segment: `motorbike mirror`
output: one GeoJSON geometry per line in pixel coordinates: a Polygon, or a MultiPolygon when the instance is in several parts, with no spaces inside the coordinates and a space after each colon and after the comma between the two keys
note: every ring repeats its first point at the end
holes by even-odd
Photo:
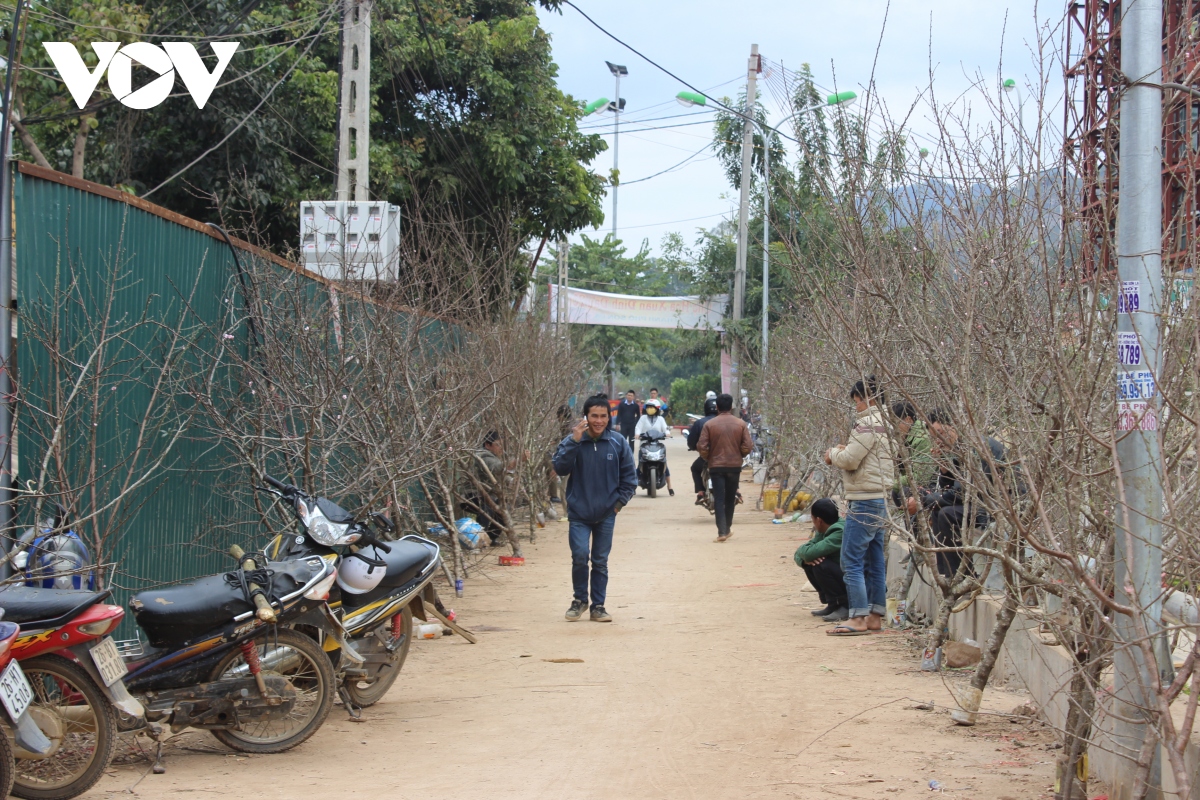
{"type": "Polygon", "coordinates": [[[379,512],[375,512],[370,515],[371,519],[376,521],[386,530],[390,532],[395,530],[395,524],[383,514],[379,512]]]}

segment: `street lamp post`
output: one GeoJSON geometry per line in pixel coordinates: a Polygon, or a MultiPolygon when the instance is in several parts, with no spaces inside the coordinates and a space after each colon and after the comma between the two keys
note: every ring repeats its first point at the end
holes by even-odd
{"type": "Polygon", "coordinates": [[[609,106],[614,114],[614,142],[613,147],[614,151],[613,174],[614,179],[613,186],[613,211],[612,230],[614,241],[617,237],[617,222],[619,178],[619,166],[618,162],[619,148],[619,117],[625,103],[620,94],[620,81],[622,76],[629,75],[626,66],[618,65],[605,61],[606,64],[615,78],[615,98],[609,106]]]}
{"type": "Polygon", "coordinates": [[[1002,86],[1005,92],[1010,93],[1015,91],[1017,96],[1018,116],[1018,177],[1024,177],[1024,140],[1023,96],[1016,81],[1010,78],[1003,81],[1002,86]]]}

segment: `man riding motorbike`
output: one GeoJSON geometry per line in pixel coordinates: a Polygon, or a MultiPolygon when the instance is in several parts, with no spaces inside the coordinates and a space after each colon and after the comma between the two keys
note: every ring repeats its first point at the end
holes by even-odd
{"type": "MultiPolygon", "coordinates": [[[[639,438],[646,433],[654,433],[665,439],[669,434],[669,430],[661,414],[661,402],[656,399],[650,399],[646,401],[642,416],[638,420],[634,435],[639,438]]],[[[672,487],[669,468],[664,461],[664,473],[670,497],[675,495],[672,487]]]]}
{"type": "MultiPolygon", "coordinates": [[[[715,393],[709,392],[713,396],[705,400],[704,407],[705,416],[693,422],[687,434],[687,450],[696,451],[702,429],[706,423],[717,416],[717,411],[715,393]]],[[[707,463],[705,459],[698,455],[691,466],[691,472],[693,479],[696,496],[696,505],[704,505],[706,490],[703,476],[707,463]]]]}

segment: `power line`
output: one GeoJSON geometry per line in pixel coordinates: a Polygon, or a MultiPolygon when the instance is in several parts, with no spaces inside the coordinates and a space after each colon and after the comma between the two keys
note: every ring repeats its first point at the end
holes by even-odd
{"type": "Polygon", "coordinates": [[[219,141],[210,147],[182,168],[142,195],[143,199],[147,197],[187,171],[221,146],[246,124],[245,123],[267,102],[277,88],[285,83],[295,69],[304,59],[318,40],[330,18],[340,9],[335,3],[322,21],[317,36],[313,37],[306,48],[289,68],[280,80],[273,84],[257,105],[232,129],[219,141]]]}
{"type": "Polygon", "coordinates": [[[590,17],[570,0],[562,0],[565,4],[577,11],[582,17],[607,36],[665,74],[671,77],[693,91],[701,95],[727,111],[741,116],[741,112],[737,112],[720,101],[671,72],[610,32],[590,17]]]}
{"type": "MultiPolygon", "coordinates": [[[[649,122],[672,119],[702,116],[706,116],[715,113],[713,110],[707,109],[701,112],[695,112],[657,117],[630,119],[625,120],[629,124],[641,124],[649,122]]],[[[596,128],[609,125],[607,122],[595,122],[582,126],[578,126],[580,130],[596,128]]]]}
{"type": "Polygon", "coordinates": [[[712,142],[686,158],[674,165],[649,176],[631,181],[618,183],[621,186],[625,186],[643,182],[667,173],[679,168],[686,164],[713,146],[712,142]]]}

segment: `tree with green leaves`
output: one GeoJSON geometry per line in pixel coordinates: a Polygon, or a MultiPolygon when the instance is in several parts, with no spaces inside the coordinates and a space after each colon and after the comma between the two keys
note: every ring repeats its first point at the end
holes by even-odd
{"type": "MultiPolygon", "coordinates": [[[[340,5],[306,0],[244,0],[238,4],[201,0],[45,0],[29,10],[18,82],[18,156],[143,196],[183,214],[250,232],[271,250],[284,254],[297,246],[299,201],[333,197],[338,97],[340,5]],[[236,40],[242,45],[203,110],[182,90],[154,109],[133,112],[112,97],[103,79],[85,109],[75,107],[40,43],[47,41],[74,41],[91,69],[97,61],[87,42],[192,40],[204,57],[208,40],[236,40]]],[[[523,288],[530,274],[513,266],[522,245],[600,223],[604,181],[587,166],[605,146],[599,136],[579,133],[580,105],[557,88],[549,38],[538,24],[535,6],[554,8],[556,0],[377,0],[372,10],[371,196],[402,205],[408,249],[417,252],[427,243],[412,237],[421,220],[453,231],[462,245],[462,278],[489,281],[480,290],[501,307],[523,288]],[[503,262],[502,266],[480,270],[479,263],[503,262]]],[[[134,87],[154,75],[136,66],[134,87]]]]}

